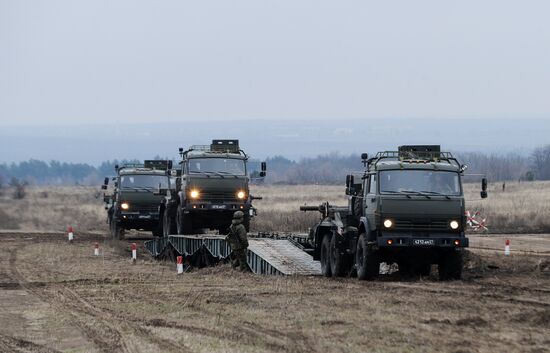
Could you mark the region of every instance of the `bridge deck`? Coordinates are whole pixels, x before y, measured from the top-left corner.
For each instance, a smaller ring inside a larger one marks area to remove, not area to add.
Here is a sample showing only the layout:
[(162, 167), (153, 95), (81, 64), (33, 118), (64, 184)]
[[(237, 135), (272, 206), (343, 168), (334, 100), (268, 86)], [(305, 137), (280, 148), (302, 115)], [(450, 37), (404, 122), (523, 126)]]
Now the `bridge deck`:
[[(261, 274), (288, 275), (320, 275), (320, 263), (296, 246), (294, 242), (287, 239), (257, 238), (251, 237), (249, 241), (249, 245), (247, 257), (248, 264), (254, 273)], [(178, 254), (189, 258), (206, 251), (212, 257), (219, 260), (224, 260), (230, 256), (231, 250), (224, 236), (214, 235), (172, 235), (166, 238), (160, 238), (145, 242), (145, 246), (154, 257), (160, 256), (169, 247), (173, 248)], [(212, 263), (208, 261), (207, 265)]]

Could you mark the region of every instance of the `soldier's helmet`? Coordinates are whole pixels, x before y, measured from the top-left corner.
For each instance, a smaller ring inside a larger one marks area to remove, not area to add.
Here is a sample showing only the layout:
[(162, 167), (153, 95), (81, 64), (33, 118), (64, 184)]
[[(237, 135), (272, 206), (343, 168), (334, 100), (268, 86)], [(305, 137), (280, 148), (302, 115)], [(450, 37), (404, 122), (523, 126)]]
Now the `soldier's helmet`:
[(241, 211), (235, 211), (233, 215), (233, 219), (242, 219), (244, 217), (244, 213)]

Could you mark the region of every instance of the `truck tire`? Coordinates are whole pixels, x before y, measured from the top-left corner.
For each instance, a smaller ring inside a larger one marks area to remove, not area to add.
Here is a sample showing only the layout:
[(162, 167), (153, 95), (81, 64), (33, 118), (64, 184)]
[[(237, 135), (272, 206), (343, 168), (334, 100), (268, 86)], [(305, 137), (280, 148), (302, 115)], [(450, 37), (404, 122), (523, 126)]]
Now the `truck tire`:
[(455, 250), (453, 251), (444, 253), (441, 257), (438, 265), (439, 277), (440, 280), (457, 280), (461, 279), (463, 262), (462, 253), (463, 252)]
[(120, 240), (124, 238), (124, 231), (123, 229), (117, 221), (111, 217), (110, 222), (110, 228), (111, 238), (114, 240)]
[(356, 256), (356, 261), (357, 275), (358, 279), (363, 280), (371, 280), (378, 276), (379, 272), (379, 268), (380, 264), (376, 251), (369, 247), (367, 241), (367, 235), (363, 232), (359, 237), (357, 245)]
[(321, 246), (320, 256), (321, 268), (322, 275), (326, 277), (331, 277), (332, 273), (330, 259), (330, 255), (331, 235), (329, 234), (325, 234), (322, 241)]
[(338, 234), (334, 233), (331, 238), (330, 247), (330, 265), (333, 277), (342, 277), (346, 275), (349, 271), (348, 264), (346, 260), (346, 256), (340, 253), (340, 249), (338, 248), (337, 239)]
[(183, 209), (180, 207), (178, 207), (177, 212), (177, 218), (176, 222), (177, 232), (180, 235), (192, 234), (192, 223), (191, 216), (188, 214), (183, 213)]
[(176, 226), (174, 219), (170, 216), (168, 210), (165, 210), (165, 212), (163, 212), (163, 236), (166, 237), (170, 235), (176, 234), (177, 231)]

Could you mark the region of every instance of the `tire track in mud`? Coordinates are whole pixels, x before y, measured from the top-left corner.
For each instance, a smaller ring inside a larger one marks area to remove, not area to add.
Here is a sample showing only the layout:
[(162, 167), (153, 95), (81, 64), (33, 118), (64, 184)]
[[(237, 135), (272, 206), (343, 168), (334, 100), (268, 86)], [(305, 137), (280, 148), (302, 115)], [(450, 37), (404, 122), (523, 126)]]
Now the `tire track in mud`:
[(4, 352), (25, 353), (56, 353), (60, 352), (60, 351), (41, 345), (19, 338), (0, 334), (0, 351)]
[(23, 245), (9, 253), (9, 269), (11, 276), (16, 282), (17, 286), (31, 293), (61, 312), (69, 315), (71, 320), (94, 345), (103, 352), (123, 352), (132, 353), (141, 351), (124, 337), (128, 336), (120, 329), (121, 325), (126, 330), (136, 333), (138, 337), (145, 338), (159, 347), (163, 351), (184, 351), (184, 347), (179, 346), (155, 336), (147, 329), (138, 324), (131, 325), (124, 321), (115, 320), (114, 316), (92, 305), (75, 291), (69, 288), (64, 282), (52, 283), (48, 286), (36, 286), (34, 282), (28, 282), (17, 268), (17, 253), (27, 246)]

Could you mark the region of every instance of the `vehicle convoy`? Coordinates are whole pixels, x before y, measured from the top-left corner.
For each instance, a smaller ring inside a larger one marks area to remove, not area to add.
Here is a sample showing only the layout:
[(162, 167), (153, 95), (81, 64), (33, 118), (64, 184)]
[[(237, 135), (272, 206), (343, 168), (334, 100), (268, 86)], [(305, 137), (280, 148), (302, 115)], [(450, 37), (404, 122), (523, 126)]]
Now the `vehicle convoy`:
[[(153, 235), (158, 236), (163, 235), (160, 208), (160, 202), (163, 196), (158, 194), (157, 189), (170, 189), (170, 170), (172, 166), (172, 161), (162, 160), (147, 160), (142, 164), (125, 164), (121, 166), (115, 166), (117, 176), (112, 178), (114, 182), (114, 192), (110, 195), (104, 195), (105, 209), (107, 210), (111, 236), (116, 239), (123, 238), (125, 230), (129, 229), (152, 231)], [(106, 190), (110, 179), (106, 177), (102, 189)]]
[[(462, 248), (469, 247), (468, 239), (465, 235), (465, 202), (462, 185), (462, 177), (467, 166), (461, 164), (448, 152), (440, 152), (440, 146), (402, 146), (396, 151), (378, 152), (372, 159), (364, 152), (361, 157), (365, 168), (364, 172), (347, 175), (346, 180), (346, 193), (348, 197), (348, 207), (336, 207), (325, 203), (319, 206), (301, 206), (302, 211), (319, 211), (322, 215), (321, 221), (311, 228), (307, 244), (315, 260), (320, 260), (322, 273), (326, 276), (345, 276), (356, 272), (359, 279), (373, 279), (378, 275), (381, 262), (398, 264), (400, 273), (419, 275), (429, 275), (432, 264), (437, 264), (440, 279), (460, 279), (462, 271)], [(487, 180), (483, 177), (481, 197), (487, 198)]]
[[(247, 172), (248, 155), (240, 149), (238, 140), (213, 140), (211, 145), (198, 145), (192, 146), (187, 150), (179, 149), (181, 158), (180, 167), (177, 173), (175, 189), (166, 191), (166, 196), (161, 205), (161, 212), (163, 216), (163, 227), (165, 236), (172, 234), (198, 234), (204, 229), (213, 229), (225, 234), (231, 224), (233, 213), (238, 210), (243, 211), (245, 216), (243, 222), (248, 232), (251, 218), (257, 213), (252, 204), (253, 200), (262, 198), (250, 195), (249, 183), (250, 179)], [(260, 176), (264, 177), (266, 173), (266, 164), (262, 161)]]

